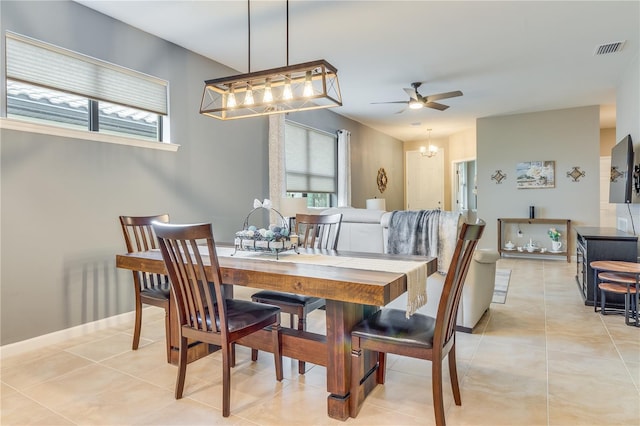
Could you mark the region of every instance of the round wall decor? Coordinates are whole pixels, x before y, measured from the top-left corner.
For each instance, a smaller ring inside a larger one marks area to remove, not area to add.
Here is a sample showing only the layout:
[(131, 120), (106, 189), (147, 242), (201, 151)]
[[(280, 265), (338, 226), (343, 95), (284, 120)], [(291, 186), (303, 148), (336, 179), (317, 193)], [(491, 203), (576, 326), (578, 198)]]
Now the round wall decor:
[(380, 192), (381, 193), (383, 193), (386, 189), (388, 180), (386, 172), (384, 168), (380, 168), (378, 171), (377, 176), (377, 185)]

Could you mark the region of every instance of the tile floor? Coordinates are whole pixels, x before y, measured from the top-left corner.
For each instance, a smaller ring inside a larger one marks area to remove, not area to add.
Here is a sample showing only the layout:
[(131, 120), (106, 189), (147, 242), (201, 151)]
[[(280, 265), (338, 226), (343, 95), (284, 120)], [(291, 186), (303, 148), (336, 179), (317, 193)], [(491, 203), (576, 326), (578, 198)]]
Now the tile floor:
[[(431, 393), (430, 363), (390, 356), (387, 383), (377, 388), (368, 398), (359, 416), (344, 423), (326, 417), (325, 369), (310, 364), (305, 375), (297, 375), (297, 362), (285, 358), (285, 379), (280, 384), (275, 380), (272, 357), (262, 353), (257, 363), (251, 363), (249, 350), (238, 349), (238, 366), (233, 370), (231, 417), (221, 417), (221, 391), (220, 356), (215, 354), (189, 365), (184, 399), (177, 401), (173, 396), (176, 367), (165, 363), (162, 311), (149, 307), (143, 316), (143, 338), (139, 351), (130, 351), (131, 325), (123, 325), (1, 361), (1, 425), (73, 425), (178, 424), (311, 425), (334, 424), (391, 425), (429, 425), (434, 424)], [(497, 267), (513, 269), (506, 304), (493, 304), (473, 334), (458, 334), (458, 362), (463, 404), (460, 408), (453, 403), (449, 385), (444, 383), (448, 425), (640, 425), (640, 329), (626, 326), (621, 316), (603, 317), (582, 304), (574, 278), (576, 264), (559, 261), (500, 259)], [(323, 330), (323, 311), (317, 311), (310, 317), (310, 328)]]

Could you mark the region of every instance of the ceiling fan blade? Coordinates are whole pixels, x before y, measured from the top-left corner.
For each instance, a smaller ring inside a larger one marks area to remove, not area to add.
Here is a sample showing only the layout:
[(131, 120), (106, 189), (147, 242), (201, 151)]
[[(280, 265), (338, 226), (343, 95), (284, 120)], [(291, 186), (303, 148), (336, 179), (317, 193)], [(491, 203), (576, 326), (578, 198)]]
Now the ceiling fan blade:
[(453, 91), (451, 92), (447, 92), (438, 94), (430, 95), (425, 97), (425, 102), (431, 102), (439, 100), (444, 99), (461, 96), (464, 94), (460, 91)]
[(424, 106), (442, 111), (443, 111), (450, 107), (449, 106), (434, 102), (425, 102)]
[(417, 92), (415, 88), (404, 88), (403, 90), (407, 93), (410, 98), (417, 101), (418, 99), (419, 101)]
[(410, 103), (407, 101), (390, 101), (386, 102), (373, 102), (370, 104), (396, 104), (401, 103), (406, 104)]

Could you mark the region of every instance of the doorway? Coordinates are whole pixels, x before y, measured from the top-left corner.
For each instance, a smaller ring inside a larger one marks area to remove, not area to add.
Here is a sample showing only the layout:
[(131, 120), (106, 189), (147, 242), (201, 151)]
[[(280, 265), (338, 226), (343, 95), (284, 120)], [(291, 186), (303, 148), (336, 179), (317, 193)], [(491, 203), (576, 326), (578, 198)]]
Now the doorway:
[(421, 154), (420, 151), (407, 151), (406, 156), (406, 177), (405, 186), (407, 195), (406, 209), (411, 210), (434, 209), (444, 209), (444, 151), (441, 147), (436, 156), (430, 157)]
[(452, 210), (461, 212), (466, 215), (469, 221), (474, 221), (477, 210), (477, 168), (475, 159), (467, 159), (469, 160), (454, 161), (452, 165)]

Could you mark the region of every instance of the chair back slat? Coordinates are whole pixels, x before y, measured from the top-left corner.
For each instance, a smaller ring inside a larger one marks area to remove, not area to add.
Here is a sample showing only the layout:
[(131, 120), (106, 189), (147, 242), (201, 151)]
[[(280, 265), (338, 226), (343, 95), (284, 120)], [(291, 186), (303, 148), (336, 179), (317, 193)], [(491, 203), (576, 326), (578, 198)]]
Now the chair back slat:
[[(127, 251), (129, 253), (145, 251), (158, 248), (157, 240), (152, 226), (153, 222), (169, 223), (169, 214), (159, 214), (161, 215), (143, 216), (121, 216), (119, 217)], [(145, 272), (133, 271), (134, 279), (141, 290), (145, 290), (162, 287), (167, 281), (165, 276), (158, 274), (150, 274)]]
[(299, 237), (299, 246), (306, 248), (326, 249), (335, 250), (337, 247), (342, 218), (342, 213), (326, 215), (296, 214), (296, 233)]
[(144, 216), (120, 216), (120, 221), (128, 253), (147, 251), (151, 249), (157, 249), (157, 243), (155, 234), (153, 230), (152, 223), (154, 222), (169, 223), (169, 214), (160, 214), (162, 215)]
[(466, 276), (477, 244), (482, 235), (485, 225), (484, 221), (480, 220), (475, 224), (470, 224), (464, 223), (460, 231), (450, 266), (447, 273), (442, 293), (437, 312), (433, 346), (435, 350), (440, 350), (448, 343), (455, 333), (458, 309)]
[[(212, 230), (211, 224), (183, 225), (176, 225), (156, 223), (154, 229), (158, 238), (160, 249), (167, 268), (178, 311), (178, 317), (181, 324), (200, 331), (228, 334), (227, 324), (226, 305), (222, 288), (222, 283)], [(213, 295), (209, 283), (213, 283)], [(206, 245), (199, 245), (203, 240)], [(206, 250), (205, 256), (201, 253)]]

